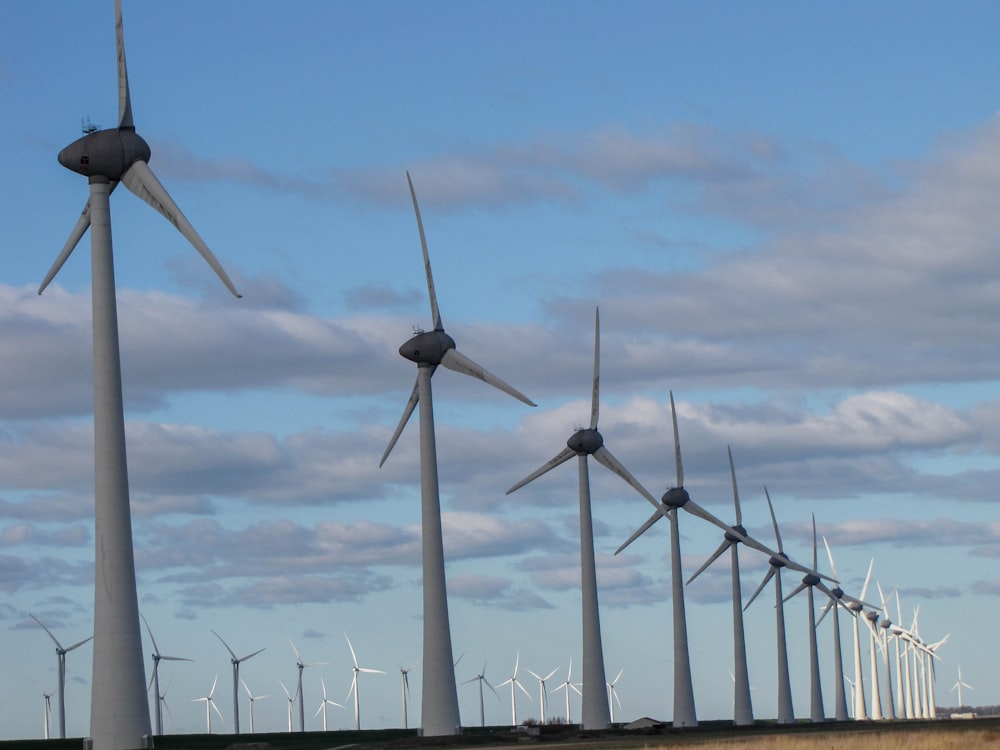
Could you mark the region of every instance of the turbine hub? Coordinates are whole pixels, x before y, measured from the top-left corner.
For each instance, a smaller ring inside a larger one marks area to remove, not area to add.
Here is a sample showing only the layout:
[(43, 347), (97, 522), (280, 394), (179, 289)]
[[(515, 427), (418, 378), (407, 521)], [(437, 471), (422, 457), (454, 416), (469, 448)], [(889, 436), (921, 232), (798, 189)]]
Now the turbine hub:
[(868, 610), (870, 611), (864, 612), (864, 614), (868, 620), (872, 622), (873, 624), (877, 622), (879, 617), (878, 613), (874, 611)]
[(843, 590), (838, 586), (830, 590), (838, 600), (842, 598), (844, 594)]
[(802, 583), (808, 586), (814, 586), (820, 583), (821, 579), (816, 575), (811, 573), (805, 575), (802, 580)]
[(587, 428), (576, 431), (567, 441), (567, 446), (579, 454), (591, 455), (601, 448), (604, 441), (603, 437), (596, 429), (590, 428)]
[(399, 352), (403, 357), (421, 365), (439, 365), (447, 351), (455, 348), (455, 340), (442, 330), (419, 332), (399, 347)]
[(887, 630), (889, 630), (892, 626), (892, 621), (887, 618), (886, 618), (879, 623), (881, 627)]
[(778, 556), (774, 556), (769, 559), (769, 564), (773, 567), (778, 568), (782, 568), (786, 566), (786, 559), (782, 552)]
[(690, 497), (687, 491), (682, 486), (668, 489), (661, 499), (662, 503), (672, 508), (681, 508), (689, 501)]
[(727, 530), (724, 534), (724, 538), (728, 541), (734, 543), (740, 543), (747, 535), (746, 529), (741, 524), (731, 526), (731, 530)]
[(89, 177), (103, 177), (111, 181), (119, 181), (136, 160), (148, 162), (151, 154), (148, 144), (131, 129), (108, 129), (90, 133), (75, 141), (61, 151), (58, 156), (59, 163), (71, 171)]

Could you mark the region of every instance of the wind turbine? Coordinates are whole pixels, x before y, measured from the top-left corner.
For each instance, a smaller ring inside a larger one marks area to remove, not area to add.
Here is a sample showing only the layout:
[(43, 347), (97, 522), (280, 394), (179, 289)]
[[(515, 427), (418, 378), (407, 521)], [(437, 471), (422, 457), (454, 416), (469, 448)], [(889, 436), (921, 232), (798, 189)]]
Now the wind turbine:
[(408, 712), (409, 690), (408, 673), (416, 666), (416, 662), (407, 667), (399, 667), (401, 675), (402, 709), (403, 715), (403, 720), (404, 729), (408, 729)]
[(549, 679), (554, 675), (558, 668), (557, 667), (544, 677), (542, 677), (529, 669), (528, 672), (539, 682), (540, 708), (540, 723), (544, 725), (546, 721), (546, 711), (547, 701), (545, 683)]
[(958, 678), (956, 682), (949, 690), (949, 692), (954, 692), (957, 688), (958, 698), (958, 704), (959, 710), (965, 706), (962, 695), (962, 688), (964, 687), (970, 690), (974, 690), (974, 687), (963, 681), (960, 664), (958, 667)]
[(784, 606), (781, 576), (781, 570), (786, 567), (808, 573), (808, 569), (794, 562), (785, 554), (779, 529), (771, 500), (766, 486), (764, 489), (775, 535), (778, 551), (769, 557), (769, 568), (765, 576), (744, 607), (744, 612), (773, 577), (775, 584), (775, 600), (778, 666), (777, 671), (777, 700), (778, 704), (777, 723), (782, 724), (795, 723), (790, 683), (785, 627)]
[(881, 602), (881, 610), (885, 615), (878, 624), (881, 633), (873, 632), (883, 656), (883, 663), (885, 678), (885, 697), (883, 713), (885, 718), (892, 720), (897, 718), (893, 695), (893, 686), (889, 647), (889, 640), (893, 623), (889, 616), (886, 598), (880, 584), (876, 582)]
[(516, 655), (515, 666), (511, 677), (498, 685), (499, 688), (509, 684), (511, 686), (512, 716), (512, 726), (517, 726), (516, 697), (515, 687), (519, 689), (531, 700), (530, 695), (517, 678), (517, 674), (519, 663), (519, 651)]
[(66, 664), (66, 654), (93, 639), (91, 636), (76, 643), (65, 649), (51, 631), (34, 615), (30, 614), (31, 618), (42, 627), (56, 645), (58, 678), (59, 724), (60, 738), (65, 740), (65, 686)]
[(51, 699), (53, 692), (43, 692), (44, 710), (44, 726), (43, 724), (44, 731), (43, 738), (47, 740), (50, 738)]
[(292, 712), (293, 706), (299, 694), (299, 692), (294, 696), (290, 693), (282, 681), (279, 680), (279, 684), (282, 686), (287, 698), (287, 730), (290, 734), (292, 731)]
[(742, 524), (742, 515), (731, 447), (727, 448), (732, 482), (736, 519), (736, 523), (729, 529), (724, 531), (723, 541), (716, 550), (696, 572), (686, 581), (689, 585), (696, 578), (728, 549), (730, 551), (733, 631), (734, 637), (734, 724), (740, 726), (752, 725), (754, 720), (751, 700), (741, 595), (738, 546), (742, 541), (772, 557), (776, 554), (748, 536), (745, 528)]
[(223, 717), (213, 699), (215, 689), (217, 685), (218, 675), (215, 676), (211, 690), (207, 696), (192, 699), (192, 702), (206, 702), (206, 733), (211, 734), (211, 710), (215, 710), (221, 720)]
[(623, 668), (612, 681), (607, 684), (608, 700), (611, 724), (615, 724), (615, 714), (614, 705), (616, 702), (621, 709), (621, 703), (616, 690), (616, 685), (623, 673)]
[(239, 296), (222, 267), (147, 165), (151, 153), (148, 144), (135, 132), (126, 67), (121, 0), (116, 0), (115, 11), (119, 112), (117, 128), (89, 132), (59, 152), (59, 163), (89, 180), (89, 198), (64, 246), (38, 289), (40, 295), (61, 268), (88, 229), (91, 233), (92, 277), (95, 491), (95, 564), (94, 645), (90, 729), (94, 750), (113, 750), (140, 747), (143, 736), (151, 734), (138, 611), (128, 483), (109, 195), (120, 182), (164, 216), (191, 242), (233, 294)]
[(706, 520), (742, 542), (755, 546), (759, 544), (727, 525), (693, 501), (683, 484), (683, 470), (675, 405), (671, 390), (670, 399), (675, 453), (676, 485), (668, 489), (658, 503), (649, 496), (645, 495), (656, 508), (654, 514), (616, 550), (615, 554), (619, 553), (652, 526), (662, 516), (666, 516), (670, 523), (671, 568), (672, 590), (674, 686), (673, 727), (693, 727), (698, 725), (696, 713), (688, 647), (679, 533), (678, 510), (682, 508), (687, 512)]
[(155, 731), (157, 735), (163, 735), (163, 730), (161, 702), (161, 697), (158, 680), (158, 665), (161, 660), (176, 661), (192, 661), (191, 659), (182, 657), (161, 655), (146, 618), (140, 613), (143, 622), (146, 626), (147, 632), (153, 647), (153, 652), (152, 657), (154, 665), (153, 672), (150, 684), (154, 689), (155, 703)]
[(262, 695), (254, 696), (245, 681), (241, 680), (241, 682), (247, 694), (249, 702), (250, 714), (250, 733), (254, 735), (254, 705), (256, 700), (268, 698), (270, 695)]
[(499, 696), (492, 685), (485, 676), (486, 662), (484, 659), (482, 671), (477, 675), (461, 683), (466, 684), (476, 681), (478, 682), (481, 726), (485, 727), (484, 697), (483, 686), (484, 682), (499, 700)]
[(323, 693), (323, 697), (320, 705), (314, 717), (322, 713), (323, 729), (324, 733), (328, 731), (327, 711), (327, 705), (332, 705), (337, 707), (344, 708), (344, 706), (328, 698), (324, 680), (321, 676), (321, 684)]
[(240, 734), (239, 721), (239, 670), (240, 664), (265, 650), (264, 648), (259, 649), (242, 657), (237, 657), (235, 653), (215, 630), (210, 631), (220, 640), (230, 654), (233, 671), (233, 700), (234, 734)]
[(565, 681), (555, 688), (558, 690), (565, 690), (566, 725), (572, 724), (571, 714), (570, 693), (571, 690), (575, 692), (582, 697), (582, 694), (578, 687), (571, 681), (572, 671), (572, 659), (570, 659), (567, 677)]
[(847, 601), (846, 606), (853, 616), (855, 685), (854, 719), (860, 721), (868, 718), (864, 688), (862, 682), (862, 673), (859, 619), (862, 615), (864, 604), (863, 600), (866, 595), (874, 561), (872, 559), (860, 595), (857, 599), (853, 598)]
[(370, 668), (362, 668), (359, 666), (355, 651), (348, 637), (345, 632), (345, 638), (349, 647), (352, 657), (353, 665), (353, 675), (351, 687), (348, 694), (349, 698), (353, 692), (354, 700), (355, 724), (355, 730), (360, 730), (360, 717), (359, 686), (358, 677), (359, 673), (373, 673), (384, 674), (384, 671)]
[(569, 437), (565, 448), (545, 464), (509, 489), (509, 494), (576, 456), (578, 465), (581, 561), (583, 661), (582, 725), (584, 729), (604, 729), (610, 725), (610, 713), (604, 695), (606, 680), (599, 611), (588, 461), (589, 456), (623, 479), (655, 506), (656, 502), (648, 492), (604, 445), (604, 438), (598, 430), (600, 370), (600, 328), (599, 309), (595, 309), (595, 339), (591, 415), (589, 427), (577, 430)]
[(380, 461), (383, 465), (418, 404), (420, 413), (421, 512), (423, 580), (423, 625), (422, 732), (424, 736), (451, 735), (461, 730), (447, 600), (431, 381), (438, 365), (479, 379), (530, 405), (536, 405), (518, 391), (459, 352), (452, 337), (445, 332), (439, 311), (424, 230), (412, 180), (406, 173), (419, 231), (434, 330), (418, 332), (399, 348), (400, 355), (418, 364), (417, 379), (401, 418)]
[(295, 694), (299, 703), (299, 732), (304, 731), (304, 701), (302, 685), (302, 675), (304, 668), (325, 665), (327, 662), (305, 663), (303, 662), (298, 651), (293, 642), (289, 639), (290, 645), (296, 658), (297, 676), (297, 689)]

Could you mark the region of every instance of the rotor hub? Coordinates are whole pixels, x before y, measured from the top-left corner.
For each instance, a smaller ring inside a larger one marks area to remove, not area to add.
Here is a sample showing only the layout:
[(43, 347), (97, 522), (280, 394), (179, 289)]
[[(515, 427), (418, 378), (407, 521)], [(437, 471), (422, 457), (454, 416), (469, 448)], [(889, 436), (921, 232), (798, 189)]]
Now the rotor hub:
[(586, 428), (576, 431), (567, 441), (567, 446), (579, 454), (591, 455), (602, 447), (604, 440), (602, 435), (594, 428)]
[(743, 541), (743, 539), (747, 537), (747, 530), (740, 524), (736, 524), (731, 527), (731, 530), (727, 530), (724, 534), (724, 538), (728, 541), (734, 543), (739, 543)]
[(684, 486), (669, 488), (661, 499), (661, 503), (673, 508), (682, 508), (691, 499)]
[(808, 586), (814, 586), (820, 583), (821, 579), (815, 574), (810, 573), (803, 576), (802, 583)]
[(453, 338), (442, 330), (419, 332), (399, 347), (399, 352), (403, 357), (420, 365), (439, 365), (447, 351), (455, 348), (455, 343)]
[(779, 554), (778, 556), (773, 556), (769, 559), (769, 563), (772, 567), (777, 568), (784, 568), (787, 564), (786, 560), (783, 555)]

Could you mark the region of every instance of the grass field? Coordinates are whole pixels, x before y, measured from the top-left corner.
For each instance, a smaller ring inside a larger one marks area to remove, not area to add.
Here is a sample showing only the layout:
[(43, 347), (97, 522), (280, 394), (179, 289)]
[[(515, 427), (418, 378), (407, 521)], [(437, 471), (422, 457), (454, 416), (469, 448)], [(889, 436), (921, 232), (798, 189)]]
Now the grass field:
[[(421, 738), (412, 730), (385, 730), (258, 734), (237, 736), (220, 734), (170, 735), (155, 738), (156, 750), (369, 750), (489, 750), (512, 747), (531, 748), (544, 745), (545, 750), (653, 750), (673, 748), (721, 748), (729, 750), (813, 750), (817, 748), (843, 750), (949, 750), (986, 748), (1000, 750), (1000, 719), (991, 718), (966, 721), (855, 722), (816, 724), (804, 723), (781, 727), (760, 721), (753, 727), (735, 728), (728, 722), (705, 722), (697, 729), (634, 732), (625, 730), (582, 732), (557, 726), (546, 726), (538, 737), (515, 734), (505, 727), (467, 729), (462, 735), (453, 737)], [(0, 741), (0, 750), (80, 750), (83, 741), (78, 738), (62, 740), (20, 740)]]

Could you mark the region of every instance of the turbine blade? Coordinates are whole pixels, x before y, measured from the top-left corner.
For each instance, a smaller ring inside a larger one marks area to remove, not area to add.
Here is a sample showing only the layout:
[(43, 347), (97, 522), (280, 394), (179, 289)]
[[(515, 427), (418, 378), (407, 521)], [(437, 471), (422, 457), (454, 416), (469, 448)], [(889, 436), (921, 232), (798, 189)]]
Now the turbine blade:
[(434, 330), (444, 330), (439, 311), (425, 234), (412, 180), (407, 170), (406, 174), (413, 205), (415, 211), (422, 250), (429, 296), (433, 322)]
[[(151, 629), (144, 615), (140, 612), (140, 616), (142, 620), (146, 627), (149, 636), (153, 646), (154, 654), (159, 655), (159, 650), (154, 637), (153, 636)], [(162, 658), (166, 658), (170, 659), (172, 657), (159, 657)]]
[(624, 466), (618, 459), (614, 457), (606, 447), (603, 445), (592, 454), (594, 459), (619, 476), (650, 502), (655, 508), (659, 508), (660, 504), (634, 477)]
[(696, 578), (727, 550), (728, 550), (732, 543), (728, 540), (724, 540), (713, 554), (697, 569), (695, 573), (691, 575), (687, 581), (688, 585)]
[(772, 521), (779, 553), (783, 553), (783, 545), (779, 529), (773, 507), (766, 485), (764, 488), (766, 498)]
[(266, 647), (265, 647), (251, 653), (246, 656), (242, 657), (239, 661), (245, 661), (265, 650)]
[(724, 531), (729, 531), (741, 536), (727, 524), (722, 521), (690, 499), (681, 507), (685, 510), (711, 523)]
[(816, 627), (818, 627), (833, 606), (837, 606), (835, 599), (831, 598), (826, 605), (822, 611), (820, 617), (816, 621)]
[(872, 558), (859, 598), (863, 600), (865, 597), (871, 577), (871, 572), (872, 574), (874, 560)]
[(576, 452), (568, 447), (566, 447), (558, 454), (534, 472), (530, 474), (506, 491), (508, 495), (561, 464), (567, 461), (577, 454)]
[(745, 611), (764, 588), (766, 585), (776, 573), (776, 570), (772, 565), (769, 569), (761, 583), (754, 592), (747, 602), (743, 609)]
[(598, 424), (599, 410), (600, 359), (600, 331), (599, 308), (595, 308), (595, 333), (594, 356), (594, 371), (592, 397), (592, 409), (591, 414), (590, 429), (596, 429)]
[(807, 587), (805, 583), (801, 583), (798, 587), (791, 592), (791, 593), (784, 597), (783, 602), (787, 602), (793, 597), (801, 591)]
[(121, 0), (115, 0), (116, 23), (117, 59), (119, 99), (119, 129), (134, 129), (126, 67)]
[(89, 637), (84, 639), (72, 645), (64, 650), (67, 653), (83, 645), (92, 640), (93, 640), (94, 636)]
[(89, 198), (67, 241), (40, 285), (37, 292), (40, 296), (60, 270), (86, 232), (90, 225), (90, 203)]
[(358, 663), (355, 652), (352, 645), (350, 639), (345, 632), (345, 640), (346, 640), (350, 650), (355, 668), (358, 668)]
[(477, 378), (505, 392), (530, 406), (536, 406), (536, 404), (523, 394), (464, 355), (453, 348), (446, 351), (441, 361), (445, 368)]
[(652, 514), (649, 519), (626, 540), (614, 553), (616, 555), (628, 546), (647, 530), (664, 515), (663, 511), (658, 510)]
[(825, 545), (834, 579), (839, 582), (839, 577), (833, 558), (830, 546), (824, 534), (823, 539)]
[(683, 487), (683, 472), (679, 439), (679, 433), (677, 421), (676, 412), (672, 390), (670, 392), (670, 400), (675, 450), (676, 476), (676, 487)]
[(229, 277), (217, 259), (187, 219), (145, 162), (136, 160), (123, 176), (122, 180), (128, 189), (159, 212), (179, 230), (202, 256), (233, 295), (238, 298), (242, 296), (238, 293)]
[[(384, 464), (395, 445), (419, 401), (418, 383), (415, 383), (412, 391), (399, 422), (379, 463), (379, 468)], [(436, 366), (431, 371), (432, 376)], [(298, 659), (297, 651), (296, 655)]]
[(230, 654), (233, 660), (239, 661), (233, 651), (220, 635), (216, 631), (212, 630), (211, 631), (222, 643)]
[(736, 515), (736, 525), (742, 525), (742, 519), (741, 508), (739, 500), (737, 483), (732, 452), (731, 447), (727, 446), (728, 457), (730, 466), (734, 500)]
[(62, 649), (62, 645), (54, 635), (37, 617), (32, 614), (28, 614), (32, 619), (42, 627), (56, 645), (58, 648)]

